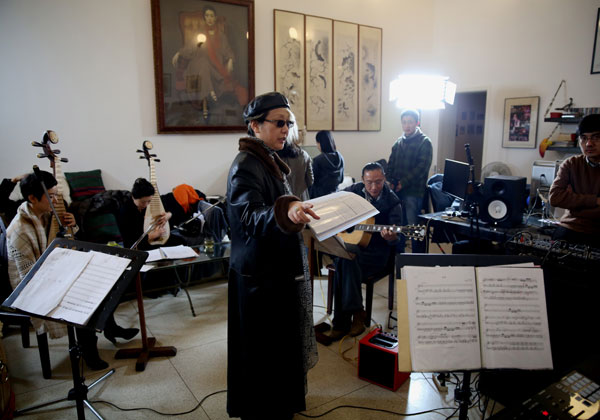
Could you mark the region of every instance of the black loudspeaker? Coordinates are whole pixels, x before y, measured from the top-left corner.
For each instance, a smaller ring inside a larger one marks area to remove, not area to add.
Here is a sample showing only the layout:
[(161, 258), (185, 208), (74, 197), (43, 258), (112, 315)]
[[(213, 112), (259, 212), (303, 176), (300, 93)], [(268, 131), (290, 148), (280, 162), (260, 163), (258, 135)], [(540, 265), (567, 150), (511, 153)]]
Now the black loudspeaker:
[(522, 220), (523, 211), (525, 207), (526, 183), (526, 177), (498, 175), (485, 178), (479, 204), (479, 216), (480, 220), (493, 224), (500, 227), (511, 227), (521, 224)]

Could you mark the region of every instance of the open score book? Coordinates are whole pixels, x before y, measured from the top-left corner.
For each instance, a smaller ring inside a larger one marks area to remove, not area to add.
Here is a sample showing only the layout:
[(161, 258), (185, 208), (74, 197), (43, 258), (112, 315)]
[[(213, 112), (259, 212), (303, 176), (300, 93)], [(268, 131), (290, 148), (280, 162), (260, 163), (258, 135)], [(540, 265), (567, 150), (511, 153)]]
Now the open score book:
[(438, 372), (443, 371), (510, 368), (523, 369), (552, 369), (552, 363), (542, 268), (516, 266), (466, 267), (425, 267), (407, 266), (402, 268), (402, 279), (397, 281), (398, 307), (399, 371), (415, 371)]
[(379, 211), (365, 199), (357, 194), (345, 191), (341, 191), (306, 201), (313, 204), (313, 211), (320, 216), (320, 220), (312, 220), (308, 225), (313, 234), (319, 241), (323, 241), (379, 213)]

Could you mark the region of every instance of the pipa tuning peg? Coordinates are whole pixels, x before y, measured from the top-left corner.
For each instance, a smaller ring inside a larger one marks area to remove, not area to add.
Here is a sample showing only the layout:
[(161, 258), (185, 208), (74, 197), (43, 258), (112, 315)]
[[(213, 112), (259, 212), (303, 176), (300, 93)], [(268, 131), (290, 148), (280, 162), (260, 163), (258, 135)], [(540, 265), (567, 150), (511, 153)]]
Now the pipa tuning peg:
[(68, 162), (68, 158), (61, 158), (60, 161), (66, 163)]
[(44, 158), (48, 157), (48, 155), (44, 153), (38, 153), (37, 156), (39, 158)]
[[(155, 162), (160, 162), (160, 159), (154, 159)], [(154, 154), (154, 156), (155, 156), (155, 155)]]
[(54, 151), (53, 149), (53, 153), (56, 155), (60, 154), (60, 150), (59, 149), (55, 149)]
[(143, 153), (143, 150), (137, 149), (136, 152), (139, 153)]
[(44, 145), (36, 141), (33, 141), (31, 142), (32, 146), (37, 147), (43, 147)]

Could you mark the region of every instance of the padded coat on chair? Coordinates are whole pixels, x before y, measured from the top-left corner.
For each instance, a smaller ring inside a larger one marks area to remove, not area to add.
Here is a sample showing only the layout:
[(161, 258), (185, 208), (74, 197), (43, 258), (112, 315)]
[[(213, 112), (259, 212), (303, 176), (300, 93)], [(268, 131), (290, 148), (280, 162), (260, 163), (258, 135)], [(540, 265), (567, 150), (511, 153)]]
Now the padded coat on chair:
[[(0, 311), (0, 321), (5, 325), (20, 325), (22, 344), (24, 348), (28, 348), (30, 344), (29, 335), (29, 329), (31, 322), (29, 316), (8, 312)], [(0, 283), (2, 286), (2, 290), (10, 290), (10, 286), (8, 274), (8, 257), (6, 239), (6, 230), (2, 220), (0, 217)], [(42, 369), (43, 378), (51, 379), (51, 370), (47, 334), (36, 334)], [(0, 297), (2, 303), (9, 295)]]

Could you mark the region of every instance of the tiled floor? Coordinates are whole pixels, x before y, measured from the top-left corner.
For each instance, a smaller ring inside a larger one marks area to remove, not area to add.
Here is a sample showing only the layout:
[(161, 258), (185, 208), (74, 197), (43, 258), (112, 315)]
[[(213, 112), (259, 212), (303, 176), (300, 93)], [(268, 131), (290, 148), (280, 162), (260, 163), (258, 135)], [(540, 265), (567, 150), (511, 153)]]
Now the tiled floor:
[[(99, 342), (101, 356), (117, 371), (111, 377), (89, 391), (88, 399), (108, 401), (123, 408), (146, 407), (165, 413), (185, 412), (194, 408), (207, 395), (226, 389), (226, 356), (227, 282), (220, 280), (195, 286), (189, 290), (198, 316), (192, 317), (185, 293), (180, 293), (175, 297), (169, 294), (156, 299), (145, 299), (145, 308), (149, 335), (156, 337), (160, 345), (176, 346), (178, 352), (174, 358), (152, 358), (144, 372), (135, 372), (135, 360), (114, 360), (115, 347), (101, 335)], [(343, 350), (352, 347), (345, 355), (350, 361), (343, 359), (338, 342), (328, 347), (319, 345), (319, 363), (310, 371), (306, 415), (317, 416), (342, 405), (348, 405), (386, 410), (397, 413), (411, 413), (443, 407), (455, 408), (452, 384), (448, 393), (439, 393), (431, 379), (431, 374), (413, 373), (396, 393), (357, 378), (357, 344), (352, 340), (344, 340)], [(17, 401), (17, 409), (64, 397), (72, 386), (66, 339), (50, 340), (50, 347), (53, 377), (49, 381), (42, 378), (35, 336), (31, 333), (33, 348), (23, 349), (20, 342), (20, 334), (14, 333), (3, 339), (9, 361), (10, 377)], [(221, 392), (207, 398), (197, 410), (176, 418), (222, 420), (229, 418), (225, 410), (226, 394)], [(360, 420), (403, 418), (397, 415), (355, 408), (340, 408), (319, 418), (328, 419)], [(77, 418), (73, 402), (64, 402), (28, 414), (21, 418), (50, 419)], [(109, 405), (97, 403), (94, 407), (107, 419), (151, 419), (164, 417), (149, 410), (133, 411), (121, 411)], [(373, 316), (376, 323), (387, 324), (387, 280), (376, 283)], [(119, 307), (116, 313), (118, 323), (125, 327), (138, 325), (137, 306), (134, 302), (126, 302)], [(326, 295), (326, 281), (315, 281), (315, 322), (327, 320), (322, 297)], [(455, 410), (446, 409), (414, 417), (420, 419), (440, 419), (450, 415)], [(140, 347), (140, 336), (128, 343), (118, 344), (119, 348)], [(86, 376), (88, 384), (103, 373), (87, 372)], [(474, 407), (469, 414), (471, 420), (483, 417)], [(87, 409), (85, 418), (95, 418)], [(298, 413), (294, 419), (307, 418)]]

